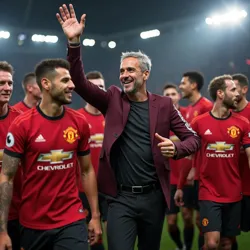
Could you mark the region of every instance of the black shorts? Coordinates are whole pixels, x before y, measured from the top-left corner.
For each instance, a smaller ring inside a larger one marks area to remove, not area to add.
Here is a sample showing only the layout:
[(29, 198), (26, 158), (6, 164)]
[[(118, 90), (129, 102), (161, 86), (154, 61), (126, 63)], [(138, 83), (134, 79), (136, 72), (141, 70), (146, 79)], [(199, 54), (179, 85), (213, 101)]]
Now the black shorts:
[(194, 209), (197, 211), (199, 211), (200, 207), (199, 209), (199, 182), (198, 180), (194, 180)]
[(12, 250), (20, 250), (20, 225), (18, 220), (10, 220), (9, 219), (7, 228), (8, 230), (8, 234), (11, 239), (12, 243)]
[[(193, 206), (194, 188), (192, 185), (185, 185), (183, 188), (183, 193), (184, 207), (188, 208), (192, 208), (195, 206)], [(170, 210), (168, 207), (166, 210), (166, 215), (174, 214), (178, 214), (180, 210), (180, 208), (175, 204), (174, 197), (177, 189), (177, 185), (171, 185), (171, 191), (170, 206)]]
[(203, 200), (199, 202), (200, 208), (200, 221), (203, 233), (212, 232), (221, 232), (221, 235), (225, 237), (232, 237), (236, 236), (240, 234), (241, 207), (241, 201), (232, 203), (219, 203), (211, 201)]
[[(101, 214), (101, 218), (103, 222), (107, 221), (108, 205), (106, 198), (102, 195), (100, 193), (98, 197), (99, 205), (99, 209)], [(91, 213), (89, 204), (85, 193), (81, 192), (80, 191), (79, 196), (81, 200), (87, 216), (86, 218), (87, 224), (90, 221), (91, 217)]]
[(85, 220), (81, 220), (76, 222), (75, 222), (56, 229), (46, 230), (37, 230), (28, 228), (21, 226), (21, 249), (28, 250), (73, 250), (71, 249), (78, 250), (89, 250), (88, 237), (88, 232)]
[(241, 231), (246, 232), (250, 231), (250, 196), (243, 196), (241, 207)]

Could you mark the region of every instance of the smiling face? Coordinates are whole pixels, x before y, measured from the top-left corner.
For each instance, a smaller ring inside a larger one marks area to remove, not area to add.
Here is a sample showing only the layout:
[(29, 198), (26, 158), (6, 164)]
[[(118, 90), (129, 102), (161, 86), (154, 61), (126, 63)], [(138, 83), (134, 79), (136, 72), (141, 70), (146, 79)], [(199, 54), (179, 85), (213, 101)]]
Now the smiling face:
[(130, 94), (134, 94), (140, 91), (141, 89), (145, 87), (146, 81), (148, 79), (149, 75), (149, 71), (145, 70), (147, 71), (142, 72), (139, 61), (137, 58), (129, 57), (124, 59), (121, 63), (120, 68), (120, 81), (122, 86), (125, 93)]
[(72, 94), (75, 87), (74, 83), (72, 82), (70, 74), (68, 70), (63, 68), (58, 68), (56, 69), (55, 70), (55, 74), (53, 78), (51, 78), (51, 80), (47, 78), (43, 78), (41, 81), (43, 87), (51, 97), (52, 100), (60, 104), (60, 105), (69, 104), (72, 102)]
[(0, 70), (0, 105), (2, 105), (9, 102), (12, 94), (13, 88), (13, 79), (12, 74), (6, 71)]

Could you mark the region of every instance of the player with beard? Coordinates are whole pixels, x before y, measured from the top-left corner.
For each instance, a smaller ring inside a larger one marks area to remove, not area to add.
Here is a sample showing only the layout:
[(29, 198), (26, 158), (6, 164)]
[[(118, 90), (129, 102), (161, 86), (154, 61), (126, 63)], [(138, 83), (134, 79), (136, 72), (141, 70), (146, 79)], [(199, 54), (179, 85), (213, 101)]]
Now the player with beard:
[(9, 204), (12, 197), (13, 179), (18, 168), (18, 164), (22, 159), (23, 179), (22, 197), (20, 209), (21, 239), (21, 248), (26, 250), (37, 249), (54, 250), (58, 249), (79, 250), (88, 249), (88, 233), (84, 218), (85, 218), (82, 204), (79, 198), (76, 176), (77, 167), (80, 163), (83, 184), (92, 212), (92, 218), (89, 224), (89, 240), (90, 244), (96, 243), (101, 232), (96, 179), (89, 155), (89, 127), (84, 116), (64, 105), (71, 103), (74, 86), (70, 75), (68, 62), (62, 59), (43, 60), (36, 68), (35, 74), (43, 95), (42, 101), (39, 105), (17, 117), (11, 125), (8, 131), (3, 157), (2, 170), (0, 177), (0, 249), (11, 249), (11, 242), (7, 232), (7, 217), (9, 209)]
[[(75, 91), (87, 102), (102, 112), (105, 116), (105, 129), (103, 145), (100, 157), (98, 173), (98, 190), (108, 196), (109, 202), (107, 225), (108, 250), (133, 250), (138, 235), (138, 250), (159, 250), (165, 214), (166, 202), (169, 202), (170, 195), (169, 184), (169, 164), (168, 159), (174, 157), (178, 159), (194, 153), (199, 147), (199, 139), (186, 123), (174, 106), (170, 98), (153, 94), (147, 91), (146, 84), (151, 72), (151, 59), (142, 52), (127, 52), (122, 54), (120, 64), (120, 81), (122, 90), (113, 84), (105, 91), (87, 80), (83, 68), (81, 57), (80, 37), (84, 30), (86, 14), (82, 16), (79, 23), (72, 5), (68, 7), (64, 5), (59, 8), (60, 13), (56, 15), (69, 42), (68, 51), (68, 59), (71, 65), (71, 75), (76, 85)], [(174, 143), (168, 139), (170, 128), (182, 141)]]
[[(247, 155), (245, 153), (243, 149), (241, 152), (240, 158), (240, 162), (242, 181), (242, 186), (243, 198), (242, 202), (241, 221), (241, 230), (245, 232), (246, 232), (250, 231), (250, 213), (249, 215), (250, 207), (250, 187), (249, 183), (250, 177), (250, 172), (247, 159)], [(233, 111), (236, 112), (236, 113), (245, 117), (250, 121), (250, 103), (247, 101), (246, 96), (247, 95), (249, 82), (247, 77), (245, 75), (241, 74), (234, 74), (236, 75), (232, 75), (232, 77), (236, 85), (237, 90), (239, 93), (237, 108)]]
[[(190, 71), (183, 74), (181, 82), (179, 86), (181, 93), (182, 99), (187, 99), (190, 103), (186, 109), (184, 117), (188, 123), (191, 123), (194, 118), (211, 110), (212, 108), (212, 102), (207, 99), (201, 95), (201, 90), (204, 84), (204, 78), (202, 74), (198, 72), (194, 71)], [(188, 169), (192, 169), (189, 174), (189, 178), (194, 178), (193, 197), (193, 207), (189, 207), (185, 209), (185, 217), (189, 222), (193, 222), (193, 208), (196, 210), (196, 224), (200, 232), (198, 240), (198, 244), (200, 249), (204, 244), (204, 238), (201, 232), (199, 211), (198, 198), (198, 192), (199, 168), (199, 152), (197, 152), (195, 156), (192, 157), (192, 161), (186, 162), (185, 167), (181, 169), (178, 187), (183, 189), (183, 186), (186, 182), (186, 175), (188, 173)], [(184, 230), (184, 238), (186, 238), (188, 242), (192, 244), (194, 234), (194, 230), (193, 223), (189, 223), (189, 227)], [(186, 173), (182, 171), (187, 171)], [(191, 201), (188, 202), (191, 204)]]
[[(0, 168), (2, 167), (3, 153), (4, 148), (6, 143), (6, 137), (8, 132), (8, 128), (16, 117), (20, 115), (20, 112), (9, 106), (9, 102), (12, 94), (13, 88), (13, 76), (14, 72), (12, 66), (6, 62), (0, 61)], [(13, 243), (12, 250), (20, 250), (20, 244), (19, 221), (19, 209), (21, 198), (21, 183), (22, 173), (20, 167), (14, 181), (13, 192), (13, 197), (10, 206), (9, 214), (8, 219), (8, 233)]]
[[(78, 112), (82, 113), (85, 117), (89, 125), (90, 133), (90, 149), (91, 161), (97, 176), (98, 171), (99, 159), (103, 141), (105, 121), (104, 117), (99, 110), (94, 107), (88, 103), (87, 103), (84, 108), (79, 109)], [(91, 71), (86, 74), (86, 78), (101, 89), (105, 89), (105, 85), (104, 78), (101, 72), (95, 71)], [(107, 220), (107, 213), (108, 207), (106, 199), (103, 195), (99, 195), (99, 207), (101, 215), (101, 218), (104, 223), (106, 230)], [(91, 218), (91, 213), (87, 198), (84, 192), (81, 181), (80, 179), (79, 187), (80, 197), (83, 203), (83, 205), (87, 214), (87, 219), (87, 224)], [(104, 248), (102, 237), (101, 237), (97, 244), (91, 246), (91, 250), (103, 250)]]
[(23, 89), (25, 93), (25, 97), (24, 100), (19, 102), (13, 106), (15, 109), (20, 110), (23, 112), (27, 111), (36, 106), (41, 99), (41, 91), (36, 81), (36, 78), (35, 73), (30, 73), (26, 74), (23, 80), (22, 85)]
[[(184, 165), (189, 165), (190, 159), (184, 158), (177, 161), (170, 158), (170, 163), (171, 171), (170, 176), (171, 192), (170, 209), (167, 209), (167, 219), (168, 231), (170, 236), (175, 243), (178, 249), (183, 249), (190, 250), (192, 245), (192, 240), (190, 243), (190, 239), (185, 238), (187, 234), (184, 233), (184, 241), (185, 247), (183, 244), (181, 239), (180, 230), (177, 223), (177, 216), (180, 210), (176, 205), (174, 201), (174, 196), (177, 189), (180, 168)], [(182, 217), (184, 221), (184, 232), (188, 230), (191, 227), (193, 227), (192, 217), (186, 217), (186, 208), (193, 208), (193, 189), (191, 185), (185, 185), (183, 190), (184, 192), (184, 205), (182, 209)], [(180, 95), (177, 86), (173, 84), (166, 84), (163, 89), (163, 95), (171, 98), (175, 106), (180, 112), (185, 117), (185, 108), (179, 105)], [(170, 140), (175, 141), (179, 141), (179, 139), (171, 130), (170, 135)]]
[[(233, 238), (240, 234), (241, 207), (242, 191), (242, 185), (239, 166), (240, 148), (242, 144), (247, 154), (248, 163), (250, 163), (250, 125), (248, 119), (240, 115), (230, 111), (230, 109), (236, 109), (239, 94), (233, 81), (231, 75), (224, 75), (214, 78), (211, 82), (208, 87), (210, 95), (214, 102), (214, 105), (211, 112), (206, 113), (194, 119), (191, 124), (192, 128), (200, 135), (202, 141), (200, 165), (199, 201), (202, 231), (205, 235), (205, 249), (210, 250), (218, 249), (220, 243), (222, 250), (231, 249)], [(176, 203), (181, 202), (182, 196), (182, 191), (177, 190), (176, 197)]]

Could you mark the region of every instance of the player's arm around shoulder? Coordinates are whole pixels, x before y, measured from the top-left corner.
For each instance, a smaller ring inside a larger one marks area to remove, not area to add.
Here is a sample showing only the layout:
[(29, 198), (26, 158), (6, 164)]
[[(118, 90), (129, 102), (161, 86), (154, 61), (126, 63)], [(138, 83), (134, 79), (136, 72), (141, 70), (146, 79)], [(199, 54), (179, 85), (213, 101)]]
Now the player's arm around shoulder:
[(243, 147), (244, 148), (248, 159), (248, 164), (250, 169), (250, 123), (244, 116), (244, 118), (243, 120), (241, 116), (242, 124), (243, 122), (245, 126), (244, 127), (243, 135), (242, 139), (242, 143)]

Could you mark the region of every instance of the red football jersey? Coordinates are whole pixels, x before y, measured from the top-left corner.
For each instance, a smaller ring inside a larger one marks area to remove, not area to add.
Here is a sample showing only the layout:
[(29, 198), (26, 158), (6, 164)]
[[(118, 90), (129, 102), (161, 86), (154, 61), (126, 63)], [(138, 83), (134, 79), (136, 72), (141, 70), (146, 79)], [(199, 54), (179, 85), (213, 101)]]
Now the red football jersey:
[(220, 119), (213, 117), (211, 113), (206, 113), (196, 118), (195, 118), (191, 124), (192, 127), (201, 138), (200, 165), (200, 173), (199, 200), (207, 200), (224, 203), (236, 202), (242, 199), (242, 187), (239, 166), (239, 159), (241, 142), (244, 147), (250, 147), (250, 132), (249, 121), (245, 118), (232, 112), (229, 117), (225, 119)]
[[(185, 164), (185, 166), (191, 162), (189, 159), (185, 158), (184, 158), (177, 160), (173, 160), (171, 157), (169, 160), (171, 170), (170, 175), (170, 184), (173, 185), (177, 185), (178, 183), (179, 176), (180, 170), (181, 166), (182, 168)], [(171, 131), (170, 130), (170, 135), (169, 139), (174, 142), (177, 141), (179, 141), (179, 138)], [(185, 117), (185, 107), (180, 107), (179, 110), (182, 116)]]
[[(250, 196), (250, 171), (247, 156), (243, 148), (241, 148), (240, 161), (239, 163), (241, 172), (242, 182), (242, 189), (243, 195), (245, 195)], [(242, 110), (239, 112), (235, 112), (238, 114), (243, 116), (249, 120), (250, 122), (250, 103), (248, 103), (246, 107)]]
[(31, 108), (27, 106), (24, 102), (25, 101), (21, 101), (12, 106), (17, 110), (21, 110), (19, 111), (25, 112), (31, 109)]
[[(190, 123), (191, 123), (194, 118), (207, 112), (211, 111), (213, 104), (211, 101), (204, 97), (201, 97), (195, 104), (191, 105), (190, 105), (186, 108), (185, 117), (186, 121)], [(194, 179), (197, 180), (199, 179), (199, 170), (200, 164), (195, 164), (199, 162), (199, 155), (198, 153), (194, 155), (192, 161), (189, 161), (189, 165), (190, 163), (196, 170)], [(191, 169), (191, 165), (190, 166)]]
[(23, 170), (23, 183), (22, 198), (20, 210), (20, 224), (31, 229), (46, 230), (60, 227), (72, 223), (85, 217), (82, 204), (79, 198), (76, 175), (78, 159), (77, 155), (83, 156), (89, 154), (89, 127), (83, 115), (78, 112), (64, 106), (63, 114), (57, 117), (49, 117), (42, 113), (38, 106), (18, 116), (10, 126), (6, 141), (6, 146), (4, 152), (8, 155), (21, 158)]
[[(9, 220), (14, 220), (19, 218), (19, 209), (21, 200), (22, 178), (22, 173), (21, 168), (18, 168), (18, 170), (15, 177), (13, 187), (13, 196), (9, 211)], [(6, 142), (6, 138), (8, 131), (9, 127), (16, 117), (20, 115), (19, 111), (11, 107), (8, 107), (8, 112), (5, 116), (1, 116), (0, 119), (0, 139), (1, 137), (0, 144), (0, 167), (2, 167), (2, 163), (3, 153), (5, 146)]]
[(90, 144), (90, 149), (92, 164), (94, 168), (96, 175), (98, 171), (99, 159), (99, 158), (102, 146), (104, 135), (105, 120), (103, 115), (102, 114), (98, 115), (93, 115), (88, 112), (83, 108), (82, 108), (77, 111), (84, 115), (89, 125), (90, 131), (90, 139), (91, 137)]

